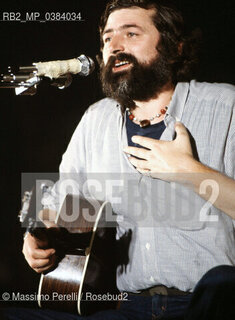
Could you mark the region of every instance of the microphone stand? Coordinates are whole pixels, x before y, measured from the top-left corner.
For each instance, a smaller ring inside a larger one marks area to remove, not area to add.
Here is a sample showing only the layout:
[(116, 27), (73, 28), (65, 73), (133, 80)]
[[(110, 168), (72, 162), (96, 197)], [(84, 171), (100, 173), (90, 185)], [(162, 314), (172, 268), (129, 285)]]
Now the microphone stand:
[[(19, 73), (13, 73), (10, 66), (8, 69), (8, 73), (0, 75), (0, 89), (10, 88), (14, 88), (16, 95), (32, 95), (36, 94), (37, 90), (37, 85), (46, 78), (37, 76), (37, 68), (34, 66), (27, 66), (25, 67), (19, 67)], [(72, 77), (70, 73), (68, 73), (59, 77), (55, 79), (50, 80), (50, 84), (59, 88), (59, 89), (63, 89), (69, 86), (72, 82)]]

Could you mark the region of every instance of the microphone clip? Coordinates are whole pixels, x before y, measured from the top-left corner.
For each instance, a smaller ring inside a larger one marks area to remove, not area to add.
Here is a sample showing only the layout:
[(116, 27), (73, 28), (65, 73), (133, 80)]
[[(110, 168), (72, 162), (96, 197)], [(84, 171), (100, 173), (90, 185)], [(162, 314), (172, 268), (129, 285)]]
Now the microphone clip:
[(21, 73), (13, 73), (10, 66), (8, 68), (8, 73), (0, 75), (0, 88), (14, 88), (15, 90), (16, 95), (33, 95), (35, 94), (37, 90), (37, 86), (40, 82), (42, 79), (36, 75), (34, 71), (35, 67), (27, 67), (27, 71), (21, 71)]

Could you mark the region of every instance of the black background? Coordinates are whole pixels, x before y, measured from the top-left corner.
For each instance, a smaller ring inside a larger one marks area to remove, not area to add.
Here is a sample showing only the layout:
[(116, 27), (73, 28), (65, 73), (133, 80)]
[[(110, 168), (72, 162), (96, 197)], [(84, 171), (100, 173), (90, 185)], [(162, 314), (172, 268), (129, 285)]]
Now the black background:
[[(0, 189), (1, 203), (0, 224), (1, 228), (0, 275), (0, 292), (16, 292), (27, 293), (36, 292), (39, 276), (28, 267), (21, 252), (23, 231), (17, 219), (21, 204), (21, 172), (57, 172), (61, 157), (81, 116), (89, 105), (102, 97), (97, 75), (98, 65), (95, 72), (87, 78), (73, 77), (72, 85), (63, 91), (44, 83), (39, 84), (36, 96), (16, 96), (13, 89), (0, 89), (1, 127), (0, 125), (1, 179)], [(94, 59), (99, 50), (99, 42), (97, 25), (106, 1), (100, 0), (36, 1), (15, 1), (0, 3), (0, 13), (8, 11), (23, 13), (37, 11), (42, 15), (46, 12), (81, 12), (83, 21), (77, 22), (49, 22), (45, 23), (33, 22), (22, 23), (18, 22), (0, 22), (0, 73), (6, 72), (9, 65), (15, 67), (29, 65), (33, 62), (75, 58), (83, 52)], [(203, 33), (204, 44), (201, 56), (201, 67), (198, 79), (204, 81), (234, 83), (233, 60), (234, 56), (233, 43), (234, 38), (233, 11), (233, 0), (227, 0), (219, 2), (204, 0), (179, 0), (173, 1), (183, 13), (188, 29), (200, 27)]]

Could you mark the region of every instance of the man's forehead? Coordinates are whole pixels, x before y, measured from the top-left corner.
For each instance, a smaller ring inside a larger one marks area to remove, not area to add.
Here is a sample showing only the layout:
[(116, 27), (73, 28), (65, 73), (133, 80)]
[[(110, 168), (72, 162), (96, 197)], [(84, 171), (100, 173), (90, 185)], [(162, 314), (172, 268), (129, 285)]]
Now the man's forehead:
[(109, 15), (106, 25), (104, 29), (103, 34), (104, 34), (111, 31), (109, 30), (115, 30), (121, 28), (125, 25), (126, 26), (133, 26), (138, 27), (144, 29), (146, 25), (153, 25), (152, 17), (155, 12), (155, 9), (145, 9), (137, 7), (132, 7), (130, 8), (124, 8), (116, 10)]

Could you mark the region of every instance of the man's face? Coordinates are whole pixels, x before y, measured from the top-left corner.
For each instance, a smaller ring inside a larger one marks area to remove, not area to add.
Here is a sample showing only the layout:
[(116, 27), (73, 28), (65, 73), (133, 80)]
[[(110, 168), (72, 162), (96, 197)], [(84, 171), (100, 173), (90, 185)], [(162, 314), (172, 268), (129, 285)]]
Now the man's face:
[(157, 48), (160, 38), (160, 34), (152, 22), (152, 17), (155, 12), (154, 10), (147, 10), (135, 7), (128, 9), (122, 9), (112, 12), (109, 17), (103, 33), (103, 40), (104, 44), (103, 51), (103, 61), (101, 65), (101, 80), (104, 93), (108, 96), (118, 100), (121, 104), (129, 102), (133, 105), (133, 101), (147, 101), (156, 96), (162, 89), (165, 84), (169, 81), (171, 74), (168, 63), (164, 57), (158, 53)]
[[(122, 52), (133, 55), (137, 59), (139, 63), (147, 64), (155, 58), (157, 54), (156, 48), (160, 38), (160, 34), (154, 25), (152, 19), (152, 15), (154, 14), (154, 10), (146, 10), (142, 8), (132, 7), (134, 8), (121, 9), (111, 13), (107, 21), (103, 34), (103, 40), (104, 44), (103, 51), (103, 61), (105, 66), (107, 64), (110, 57)], [(132, 64), (127, 62), (121, 66), (119, 63), (120, 61), (116, 60), (112, 68), (112, 72), (116, 73), (129, 70), (132, 68)]]

